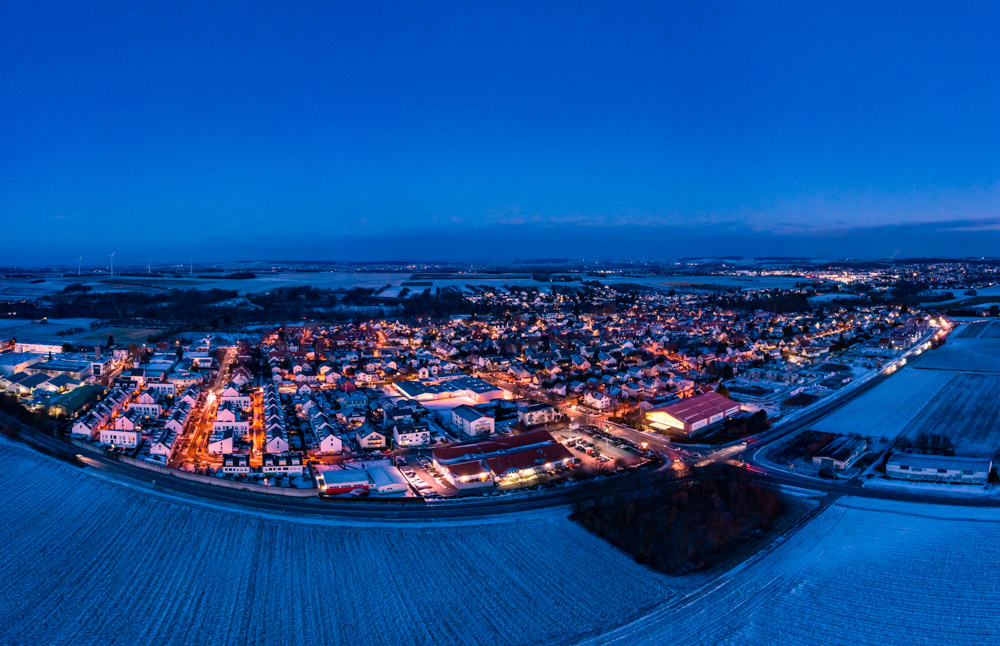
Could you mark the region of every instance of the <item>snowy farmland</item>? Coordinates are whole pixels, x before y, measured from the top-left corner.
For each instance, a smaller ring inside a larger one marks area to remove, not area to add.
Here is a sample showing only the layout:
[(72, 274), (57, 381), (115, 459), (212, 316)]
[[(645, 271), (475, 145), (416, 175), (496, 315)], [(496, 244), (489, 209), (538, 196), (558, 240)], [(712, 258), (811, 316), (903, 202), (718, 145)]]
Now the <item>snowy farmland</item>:
[(961, 326), (954, 335), (960, 338), (1000, 338), (1000, 322), (996, 321), (976, 321)]
[(920, 411), (945, 388), (954, 377), (952, 373), (926, 370), (905, 369), (881, 383), (868, 392), (828, 415), (815, 425), (816, 430), (838, 434), (857, 434), (867, 437), (892, 439), (909, 426)]
[(981, 337), (961, 337), (951, 336), (945, 344), (921, 357), (914, 367), (927, 370), (970, 371), (1000, 373), (1000, 338)]
[[(1000, 374), (959, 373), (926, 405), (907, 427), (905, 434), (914, 440), (921, 433), (945, 435), (952, 440), (957, 455), (990, 458), (1000, 452)], [(934, 371), (914, 371), (932, 375)]]
[(426, 643), (565, 644), (636, 618), (672, 596), (666, 578), (648, 571), (556, 512), (538, 512), (473, 521), (406, 524), (291, 520), (195, 504), (130, 488), (36, 454), (0, 439), (0, 486), (6, 492), (0, 504), (0, 543), (5, 549), (0, 564), (0, 644), (327, 644)]
[(1000, 573), (1000, 509), (970, 509), (854, 499), (847, 499), (827, 510), (775, 550), (745, 568), (738, 568), (699, 594), (675, 603), (669, 603), (639, 620), (607, 634), (593, 636), (587, 644), (655, 645), (671, 643), (692, 644), (815, 644), (855, 646), (859, 644), (900, 645), (926, 644), (977, 645), (1000, 640), (1000, 588), (995, 584)]

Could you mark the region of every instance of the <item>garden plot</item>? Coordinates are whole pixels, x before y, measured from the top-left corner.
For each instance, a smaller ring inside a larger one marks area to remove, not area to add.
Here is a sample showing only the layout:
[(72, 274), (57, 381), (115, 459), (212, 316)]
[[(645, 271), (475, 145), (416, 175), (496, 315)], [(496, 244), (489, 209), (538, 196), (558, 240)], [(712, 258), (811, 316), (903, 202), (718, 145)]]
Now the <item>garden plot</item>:
[(986, 372), (1000, 373), (1000, 338), (954, 337), (949, 338), (945, 344), (932, 351), (924, 353), (914, 364), (914, 368), (922, 370), (940, 370)]
[[(926, 405), (907, 427), (904, 434), (912, 439), (923, 433), (944, 435), (953, 442), (956, 454), (975, 457), (992, 457), (1000, 451), (1000, 375), (969, 373), (959, 373)], [(934, 371), (914, 371), (930, 373)]]
[(922, 371), (906, 369), (879, 384), (863, 395), (851, 401), (817, 423), (813, 428), (820, 431), (838, 434), (856, 434), (866, 437), (892, 439), (909, 426), (918, 413), (936, 396), (944, 389), (955, 376), (951, 373), (931, 370)]
[(108, 481), (0, 439), (0, 485), (5, 493), (0, 503), (0, 542), (5, 552), (0, 564), (0, 644), (273, 644), (277, 645), (402, 643), (566, 644), (638, 617), (672, 596), (666, 578), (649, 571), (556, 512), (538, 512), (472, 521), (402, 524), (277, 518), (188, 503)]
[(996, 583), (1000, 570), (1000, 511), (849, 499), (831, 507), (773, 551), (745, 568), (738, 568), (703, 592), (679, 604), (670, 604), (623, 628), (590, 637), (589, 644), (651, 645), (666, 644), (735, 644), (754, 645), (795, 644), (911, 646), (917, 644), (979, 645), (1000, 640), (1000, 587)]

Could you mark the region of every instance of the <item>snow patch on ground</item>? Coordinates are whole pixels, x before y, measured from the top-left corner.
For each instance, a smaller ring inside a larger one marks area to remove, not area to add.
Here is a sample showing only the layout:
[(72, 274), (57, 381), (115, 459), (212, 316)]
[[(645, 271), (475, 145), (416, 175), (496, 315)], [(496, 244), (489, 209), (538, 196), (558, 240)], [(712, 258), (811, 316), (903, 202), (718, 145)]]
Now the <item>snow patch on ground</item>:
[(707, 589), (678, 602), (670, 602), (636, 622), (607, 633), (595, 635), (583, 643), (636, 645), (673, 643), (694, 644), (818, 644), (841, 645), (984, 644), (1000, 638), (1000, 588), (995, 584), (1000, 571), (1000, 509), (973, 509), (848, 498), (823, 512), (781, 546), (746, 568), (738, 568)]
[(0, 501), (0, 542), (6, 553), (0, 561), (0, 642), (16, 644), (253, 644), (489, 643), (493, 644), (576, 643), (585, 635), (633, 619), (674, 595), (664, 578), (644, 568), (557, 513), (508, 517), (505, 522), (388, 527), (290, 521), (195, 505), (86, 475), (80, 470), (9, 443), (0, 443), (0, 485), (6, 493)]

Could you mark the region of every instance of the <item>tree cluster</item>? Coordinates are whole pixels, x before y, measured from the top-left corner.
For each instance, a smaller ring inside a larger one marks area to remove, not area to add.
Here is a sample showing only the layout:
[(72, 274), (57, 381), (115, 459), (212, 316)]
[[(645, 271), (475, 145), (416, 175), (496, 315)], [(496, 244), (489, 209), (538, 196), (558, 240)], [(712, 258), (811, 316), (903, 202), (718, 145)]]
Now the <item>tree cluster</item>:
[(783, 504), (779, 493), (764, 487), (750, 478), (742, 469), (716, 468), (707, 477), (676, 487), (663, 487), (619, 494), (578, 504), (571, 517), (592, 532), (632, 555), (638, 562), (667, 573), (684, 573), (706, 567), (732, 547), (758, 532), (769, 529), (783, 511)]

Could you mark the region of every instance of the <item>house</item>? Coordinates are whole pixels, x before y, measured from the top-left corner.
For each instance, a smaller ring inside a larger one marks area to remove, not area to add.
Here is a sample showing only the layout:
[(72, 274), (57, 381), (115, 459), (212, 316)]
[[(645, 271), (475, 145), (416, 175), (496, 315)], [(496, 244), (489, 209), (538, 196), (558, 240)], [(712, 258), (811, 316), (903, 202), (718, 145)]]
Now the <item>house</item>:
[(609, 410), (613, 405), (612, 398), (607, 394), (600, 391), (588, 392), (584, 395), (584, 404), (592, 408), (599, 410)]
[(714, 392), (708, 392), (650, 409), (646, 414), (646, 420), (653, 428), (666, 431), (679, 432), (689, 437), (719, 422), (740, 412), (740, 405), (724, 396)]
[(220, 397), (220, 405), (233, 404), (238, 408), (245, 411), (251, 409), (251, 396), (240, 392), (234, 383), (229, 383), (223, 390)]
[(235, 386), (240, 387), (250, 382), (252, 378), (250, 371), (244, 366), (239, 366), (232, 374), (231, 381)]
[(121, 446), (129, 448), (134, 448), (138, 446), (141, 441), (141, 430), (137, 429), (113, 428), (108, 429), (102, 429), (100, 432), (100, 443), (115, 446)]
[(169, 461), (172, 457), (177, 444), (176, 440), (179, 434), (170, 429), (164, 427), (152, 440), (149, 449), (150, 456), (159, 456), (159, 461), (165, 463)]
[(166, 421), (164, 423), (164, 428), (170, 429), (177, 434), (183, 433), (191, 416), (192, 407), (182, 401), (168, 412)]
[(137, 431), (141, 431), (143, 417), (139, 411), (135, 411), (130, 409), (127, 413), (119, 416), (115, 419), (114, 426), (115, 430)]
[(240, 440), (246, 437), (249, 433), (249, 423), (241, 414), (234, 403), (229, 403), (220, 406), (217, 412), (215, 421), (213, 423), (213, 434), (227, 431), (231, 431), (236, 439)]
[(293, 475), (302, 475), (303, 471), (303, 463), (301, 454), (284, 452), (282, 453), (264, 453), (261, 472), (265, 474), (274, 475), (284, 474)]
[(452, 424), (456, 429), (469, 436), (473, 437), (493, 434), (495, 429), (495, 421), (493, 417), (482, 412), (468, 405), (461, 405), (452, 409)]
[(139, 394), (137, 398), (129, 404), (129, 410), (134, 411), (145, 418), (158, 418), (161, 412), (161, 407), (153, 391), (149, 389)]
[(356, 438), (361, 448), (365, 450), (382, 449), (386, 447), (386, 436), (376, 428), (369, 425), (370, 426), (364, 426), (357, 431)]
[(176, 388), (175, 384), (168, 382), (163, 382), (155, 381), (147, 384), (147, 389), (153, 392), (157, 398), (174, 397), (176, 393)]
[(327, 416), (318, 410), (310, 415), (309, 420), (315, 441), (315, 450), (320, 453), (329, 454), (339, 454), (343, 452), (342, 440), (335, 431), (333, 425), (329, 423)]
[(851, 466), (867, 449), (867, 441), (862, 438), (847, 436), (838, 436), (813, 456), (812, 463), (822, 468), (830, 468), (834, 470), (842, 470)]
[(95, 438), (99, 431), (100, 427), (105, 421), (103, 417), (96, 411), (91, 410), (85, 416), (75, 421), (71, 429), (71, 436), (89, 439)]
[(250, 457), (248, 454), (236, 453), (231, 453), (223, 455), (223, 463), (222, 470), (224, 474), (245, 475), (249, 474), (251, 470), (250, 463)]
[(234, 444), (234, 432), (231, 430), (225, 430), (223, 431), (213, 431), (209, 439), (208, 448), (208, 453), (217, 455), (220, 454), (232, 453)]
[(193, 386), (186, 389), (183, 393), (180, 398), (177, 399), (175, 403), (184, 403), (193, 408), (197, 402), (199, 394), (199, 388)]
[(397, 422), (392, 426), (394, 443), (396, 447), (425, 446), (430, 443), (430, 432), (429, 427), (426, 422), (409, 423), (405, 422)]
[(518, 420), (522, 425), (527, 427), (536, 426), (553, 423), (559, 419), (560, 415), (557, 409), (549, 404), (541, 403), (527, 403), (518, 405), (517, 410)]
[(265, 451), (276, 454), (287, 452), (289, 448), (286, 429), (283, 423), (272, 423), (267, 426), (265, 430)]
[(908, 480), (958, 483), (967, 484), (986, 484), (992, 465), (991, 458), (985, 458), (915, 454), (896, 452), (889, 457), (886, 463), (886, 474), (889, 478)]

